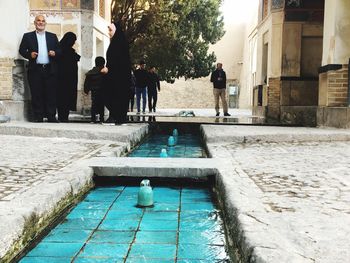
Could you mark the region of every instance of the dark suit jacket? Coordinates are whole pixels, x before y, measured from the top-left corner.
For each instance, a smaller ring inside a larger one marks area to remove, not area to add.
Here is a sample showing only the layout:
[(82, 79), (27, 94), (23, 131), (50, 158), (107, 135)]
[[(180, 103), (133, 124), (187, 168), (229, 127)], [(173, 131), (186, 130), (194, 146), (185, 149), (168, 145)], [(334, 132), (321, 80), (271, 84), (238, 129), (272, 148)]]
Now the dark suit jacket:
[[(19, 53), (25, 58), (29, 60), (28, 70), (35, 70), (36, 59), (32, 59), (31, 56), (31, 52), (38, 52), (38, 43), (36, 35), (36, 31), (32, 31), (24, 34), (19, 48)], [(55, 57), (49, 57), (50, 62), (51, 66), (51, 73), (57, 73), (57, 65), (56, 61), (59, 56), (61, 55), (61, 51), (58, 40), (56, 34), (49, 32), (45, 32), (46, 41), (47, 45), (47, 49), (48, 51), (52, 50), (56, 53)]]

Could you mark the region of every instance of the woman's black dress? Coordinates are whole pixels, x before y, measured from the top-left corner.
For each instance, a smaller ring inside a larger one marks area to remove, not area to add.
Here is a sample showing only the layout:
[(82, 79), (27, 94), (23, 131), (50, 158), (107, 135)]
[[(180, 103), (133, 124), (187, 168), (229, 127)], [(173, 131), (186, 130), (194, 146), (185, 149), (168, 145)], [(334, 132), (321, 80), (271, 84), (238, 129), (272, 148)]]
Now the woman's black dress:
[(59, 82), (57, 94), (57, 105), (58, 117), (59, 121), (64, 122), (68, 121), (69, 110), (76, 111), (77, 97), (78, 71), (78, 64), (77, 64), (80, 59), (80, 57), (72, 47), (76, 40), (76, 35), (71, 32), (67, 32), (64, 36), (60, 42), (61, 50), (62, 48), (62, 56), (61, 56), (58, 64), (59, 66)]
[(109, 45), (106, 56), (108, 72), (105, 79), (104, 92), (105, 96), (105, 104), (110, 112), (110, 117), (112, 117), (116, 124), (127, 122), (127, 116), (131, 79), (131, 65), (129, 51), (129, 46), (124, 33), (119, 22), (115, 23), (116, 31)]

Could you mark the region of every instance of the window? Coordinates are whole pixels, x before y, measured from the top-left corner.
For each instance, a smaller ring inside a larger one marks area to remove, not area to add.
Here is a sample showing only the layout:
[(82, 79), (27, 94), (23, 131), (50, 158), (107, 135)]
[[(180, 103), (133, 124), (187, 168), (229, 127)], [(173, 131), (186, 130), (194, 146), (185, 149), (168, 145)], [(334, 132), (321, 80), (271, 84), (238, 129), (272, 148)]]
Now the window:
[(105, 18), (105, 0), (99, 0), (99, 15), (104, 18)]
[(268, 9), (269, 0), (263, 0), (263, 11), (262, 9), (263, 13), (263, 19), (264, 19), (266, 18), (268, 14), (268, 11), (269, 7)]

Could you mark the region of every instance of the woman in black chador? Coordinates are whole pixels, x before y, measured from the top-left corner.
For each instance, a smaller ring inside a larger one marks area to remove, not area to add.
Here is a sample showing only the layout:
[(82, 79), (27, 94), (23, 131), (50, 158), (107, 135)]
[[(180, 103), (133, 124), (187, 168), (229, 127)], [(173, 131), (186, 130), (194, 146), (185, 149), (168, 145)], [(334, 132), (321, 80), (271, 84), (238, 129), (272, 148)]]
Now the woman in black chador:
[(59, 61), (59, 82), (57, 96), (57, 104), (58, 118), (60, 122), (68, 122), (69, 110), (76, 111), (77, 95), (78, 71), (78, 66), (77, 64), (80, 59), (80, 55), (78, 55), (73, 47), (76, 40), (76, 35), (72, 32), (67, 32), (63, 37), (60, 42), (60, 46), (62, 51), (62, 55)]
[(110, 112), (109, 120), (112, 116), (113, 121), (117, 124), (125, 123), (127, 120), (127, 116), (131, 79), (131, 65), (129, 51), (129, 46), (124, 33), (122, 30), (120, 22), (109, 24), (108, 28), (111, 41), (106, 54), (107, 66), (107, 72), (105, 80), (105, 104)]

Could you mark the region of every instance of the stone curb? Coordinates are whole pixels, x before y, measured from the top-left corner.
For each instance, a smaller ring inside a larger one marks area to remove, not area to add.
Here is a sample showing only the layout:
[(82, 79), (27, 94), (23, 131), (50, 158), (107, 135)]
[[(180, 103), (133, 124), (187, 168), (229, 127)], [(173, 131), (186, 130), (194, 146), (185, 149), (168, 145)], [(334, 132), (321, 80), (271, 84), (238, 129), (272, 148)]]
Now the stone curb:
[(216, 143), (220, 144), (233, 143), (269, 143), (292, 142), (321, 142), (344, 141), (350, 141), (350, 129), (332, 129), (310, 128), (302, 128), (296, 127), (292, 128), (282, 127), (269, 127), (235, 126), (220, 126), (220, 127), (212, 125), (201, 125), (201, 132), (206, 143)]
[(37, 137), (61, 137), (73, 139), (103, 140), (107, 140), (123, 142), (127, 142), (128, 144), (135, 145), (141, 137), (148, 133), (148, 124), (129, 124), (118, 126), (87, 125), (84, 127), (70, 126), (63, 124), (54, 124), (48, 123), (34, 125), (33, 123), (8, 123), (0, 125), (0, 134), (9, 135), (34, 136)]
[(120, 158), (93, 158), (86, 161), (89, 166), (93, 168), (96, 175), (101, 176), (114, 176), (149, 177), (161, 177), (165, 178), (169, 177), (182, 178), (201, 178), (216, 174), (215, 164), (213, 159), (193, 158), (156, 158), (122, 157)]

